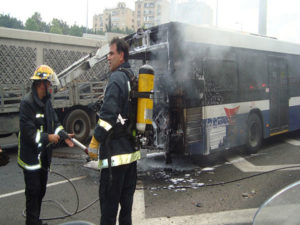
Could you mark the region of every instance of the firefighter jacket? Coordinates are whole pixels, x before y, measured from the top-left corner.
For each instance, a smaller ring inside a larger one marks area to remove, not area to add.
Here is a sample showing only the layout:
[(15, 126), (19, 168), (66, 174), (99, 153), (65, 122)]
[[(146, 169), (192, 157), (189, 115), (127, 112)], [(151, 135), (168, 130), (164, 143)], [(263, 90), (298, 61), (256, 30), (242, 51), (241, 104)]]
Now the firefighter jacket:
[(19, 115), (20, 119), (20, 125), (18, 149), (18, 163), (21, 168), (28, 170), (37, 170), (42, 168), (41, 158), (46, 159), (47, 165), (43, 165), (43, 167), (49, 167), (51, 162), (52, 152), (52, 147), (48, 140), (48, 134), (56, 134), (60, 135), (61, 141), (67, 138), (66, 134), (63, 130), (63, 126), (59, 123), (58, 118), (53, 108), (51, 103), (49, 94), (42, 100), (39, 99), (37, 95), (36, 88), (32, 85), (32, 91), (25, 96), (22, 100), (20, 104), (20, 111)]
[(108, 157), (111, 157), (111, 166), (113, 167), (131, 163), (138, 160), (141, 156), (139, 150), (135, 150), (133, 141), (132, 140), (132, 135), (126, 128), (131, 121), (128, 121), (130, 107), (132, 107), (129, 96), (130, 88), (130, 82), (129, 78), (124, 71), (121, 71), (121, 67), (130, 70), (130, 66), (128, 62), (125, 62), (116, 70), (111, 74), (106, 88), (103, 102), (99, 114), (99, 119), (94, 132), (94, 136), (101, 144), (99, 153), (100, 157), (99, 164), (99, 168), (108, 168)]

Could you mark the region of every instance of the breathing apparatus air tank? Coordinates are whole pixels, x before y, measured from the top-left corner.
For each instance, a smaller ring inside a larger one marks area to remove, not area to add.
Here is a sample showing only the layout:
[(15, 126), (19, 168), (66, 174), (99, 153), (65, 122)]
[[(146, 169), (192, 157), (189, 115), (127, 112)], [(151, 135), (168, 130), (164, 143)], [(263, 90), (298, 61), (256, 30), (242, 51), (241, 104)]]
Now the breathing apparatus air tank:
[(142, 97), (138, 97), (137, 106), (137, 122), (136, 127), (139, 132), (144, 133), (146, 129), (146, 125), (148, 124), (152, 125), (153, 105), (153, 99), (149, 97), (148, 98), (146, 92), (150, 97), (149, 93), (153, 92), (154, 86), (154, 68), (149, 65), (144, 65), (139, 69), (138, 88), (138, 93), (142, 94), (143, 93), (145, 94), (145, 98), (143, 95), (139, 95)]

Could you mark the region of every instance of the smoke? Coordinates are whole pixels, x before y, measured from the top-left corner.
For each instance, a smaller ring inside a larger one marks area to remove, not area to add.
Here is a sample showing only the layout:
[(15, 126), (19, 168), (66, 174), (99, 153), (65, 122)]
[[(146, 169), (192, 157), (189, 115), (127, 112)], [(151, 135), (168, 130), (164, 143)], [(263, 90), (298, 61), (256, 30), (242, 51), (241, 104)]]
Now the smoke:
[(176, 1), (171, 1), (171, 21), (173, 21), (191, 24), (196, 25), (212, 25), (213, 23), (213, 11), (211, 7), (202, 1), (192, 0), (188, 0), (188, 1), (177, 3), (174, 2)]
[[(167, 27), (161, 26), (156, 36), (158, 41), (168, 39), (168, 47), (162, 52), (158, 52), (154, 54), (148, 63), (154, 67), (155, 73), (155, 95), (153, 119), (159, 129), (157, 134), (158, 142), (165, 147), (176, 148), (181, 133), (185, 133), (185, 141), (187, 145), (191, 141), (201, 141), (203, 136), (203, 132), (206, 128), (213, 134), (218, 137), (210, 137), (210, 141), (209, 145), (216, 147), (220, 144), (223, 144), (226, 133), (226, 125), (228, 121), (218, 118), (214, 118), (203, 123), (202, 106), (219, 105), (226, 104), (229, 100), (225, 98), (224, 93), (230, 92), (236, 97), (229, 99), (232, 101), (239, 96), (236, 93), (238, 84), (237, 73), (236, 56), (232, 50), (232, 40), (216, 30), (211, 28), (204, 29), (200, 27), (177, 23), (169, 23)], [(176, 138), (169, 141), (176, 144), (172, 146), (168, 146), (168, 135)], [(179, 145), (179, 151), (184, 152), (184, 145)], [(223, 122), (215, 123), (214, 120)], [(217, 43), (223, 43), (222, 47)]]
[(187, 157), (173, 157), (173, 163), (171, 164), (166, 164), (165, 161), (164, 153), (160, 152), (162, 153), (148, 153), (146, 157), (138, 161), (138, 167), (140, 172), (144, 171), (144, 172), (156, 170), (161, 169), (169, 169), (173, 171), (190, 171), (195, 169), (199, 167), (198, 166), (192, 163), (191, 159)]
[[(151, 44), (158, 44), (165, 43), (165, 47), (151, 52), (146, 59), (146, 63), (151, 65), (155, 70), (154, 104), (153, 119), (157, 146), (174, 151), (184, 152), (190, 143), (208, 143), (206, 149), (195, 149), (198, 154), (208, 153), (209, 149), (229, 148), (245, 140), (245, 130), (241, 132), (247, 122), (237, 123), (235, 118), (238, 113), (249, 110), (250, 105), (240, 106), (242, 102), (266, 99), (268, 94), (268, 59), (265, 53), (254, 51), (255, 45), (248, 42), (257, 38), (242, 37), (242, 34), (235, 32), (225, 32), (217, 28), (201, 27), (178, 23), (170, 23), (158, 27), (151, 32)], [(226, 110), (229, 111), (237, 107), (241, 111), (236, 111), (235, 115), (227, 115)], [(264, 43), (273, 43), (265, 38)], [(214, 112), (210, 106), (215, 106)], [(238, 128), (235, 124), (242, 124)]]

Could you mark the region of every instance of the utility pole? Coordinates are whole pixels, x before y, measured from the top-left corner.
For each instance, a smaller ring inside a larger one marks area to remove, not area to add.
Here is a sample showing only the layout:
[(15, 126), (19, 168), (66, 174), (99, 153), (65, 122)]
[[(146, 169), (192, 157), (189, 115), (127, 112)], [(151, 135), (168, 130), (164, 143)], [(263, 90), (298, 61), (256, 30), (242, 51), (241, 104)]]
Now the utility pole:
[(216, 28), (218, 25), (218, 0), (216, 0)]
[(176, 0), (171, 0), (170, 9), (171, 13), (170, 14), (170, 21), (175, 21), (176, 20), (175, 17), (176, 4)]
[(258, 33), (261, 35), (267, 35), (267, 0), (259, 0), (259, 16)]
[(88, 0), (87, 0), (87, 4), (86, 11), (87, 9), (86, 14), (86, 33), (88, 33)]

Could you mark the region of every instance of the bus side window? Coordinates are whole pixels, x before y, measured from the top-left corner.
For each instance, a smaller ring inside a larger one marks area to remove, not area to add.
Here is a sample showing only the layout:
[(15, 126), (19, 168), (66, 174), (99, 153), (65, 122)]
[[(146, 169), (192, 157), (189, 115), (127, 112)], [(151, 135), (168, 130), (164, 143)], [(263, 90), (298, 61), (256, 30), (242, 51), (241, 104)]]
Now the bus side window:
[(289, 77), (289, 96), (292, 97), (299, 96), (300, 94), (300, 87), (299, 89), (300, 83), (300, 72), (299, 74), (300, 68), (300, 56), (287, 56), (288, 67)]
[(267, 63), (268, 61), (265, 54), (261, 53), (254, 52), (249, 50), (245, 51), (240, 51), (238, 56), (239, 64), (239, 72), (240, 94), (240, 101), (258, 100), (263, 99), (268, 95), (267, 89), (269, 88), (268, 75), (268, 68)]
[(230, 60), (210, 59), (205, 59), (204, 62), (204, 71), (205, 81), (207, 82), (211, 82), (215, 85), (214, 87), (216, 91), (221, 92), (233, 92), (237, 91), (237, 67), (235, 62)]

